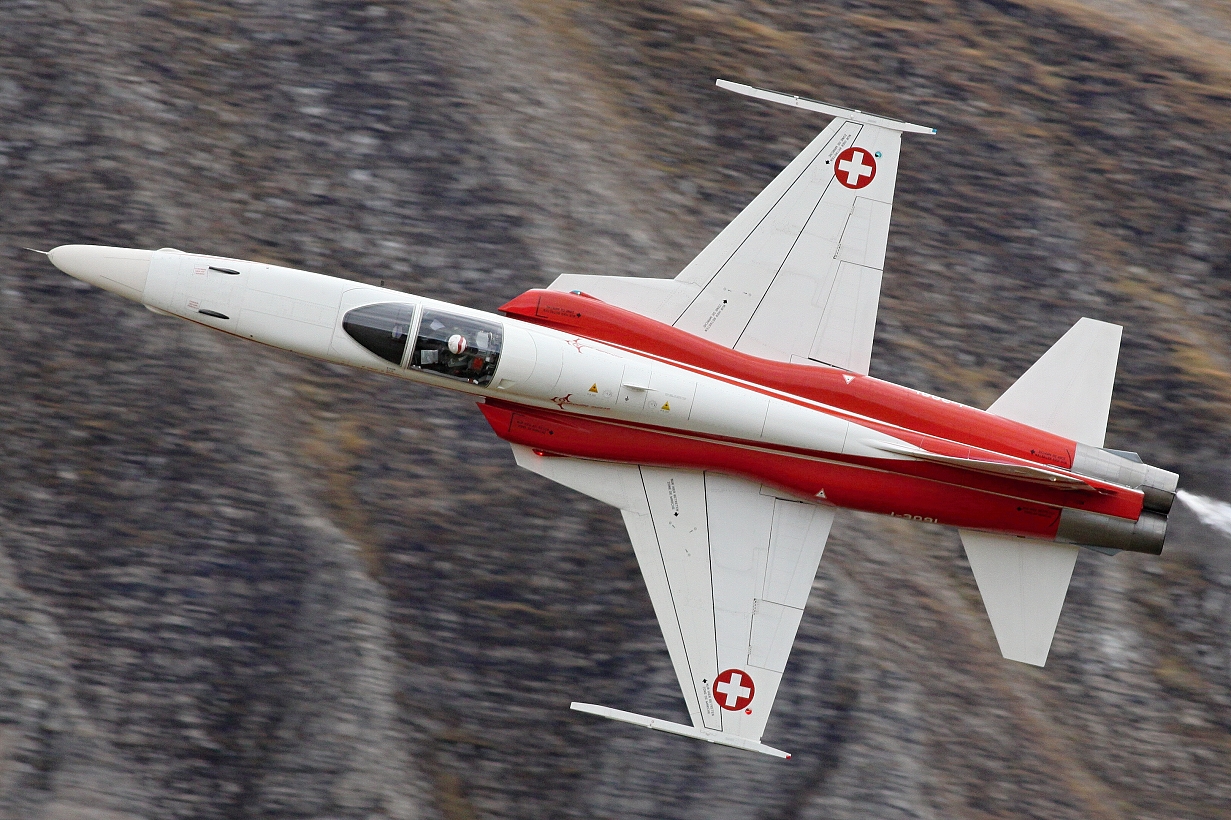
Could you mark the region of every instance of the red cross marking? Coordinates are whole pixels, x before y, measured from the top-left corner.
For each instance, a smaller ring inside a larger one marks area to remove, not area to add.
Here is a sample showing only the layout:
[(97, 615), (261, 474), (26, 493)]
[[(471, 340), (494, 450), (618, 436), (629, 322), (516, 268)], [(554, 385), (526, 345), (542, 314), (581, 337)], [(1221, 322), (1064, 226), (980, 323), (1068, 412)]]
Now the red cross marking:
[(721, 708), (732, 711), (743, 709), (750, 704), (754, 696), (755, 688), (752, 678), (744, 671), (736, 669), (728, 669), (719, 674), (715, 679), (713, 686), (713, 691), (715, 699)]
[(846, 187), (853, 189), (860, 189), (872, 182), (876, 174), (876, 164), (872, 154), (868, 151), (862, 148), (851, 146), (840, 153), (835, 162), (835, 176), (840, 183)]

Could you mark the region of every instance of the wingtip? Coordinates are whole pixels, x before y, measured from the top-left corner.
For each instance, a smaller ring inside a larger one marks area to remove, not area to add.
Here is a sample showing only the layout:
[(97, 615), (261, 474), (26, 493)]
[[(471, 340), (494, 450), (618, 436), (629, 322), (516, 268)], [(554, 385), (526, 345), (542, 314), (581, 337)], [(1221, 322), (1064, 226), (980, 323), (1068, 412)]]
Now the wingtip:
[(806, 110), (814, 111), (864, 124), (887, 128), (904, 133), (935, 134), (937, 129), (879, 116), (855, 109), (848, 109), (794, 95), (785, 94), (729, 81), (719, 78), (715, 80), (717, 87), (765, 101), (775, 102)]

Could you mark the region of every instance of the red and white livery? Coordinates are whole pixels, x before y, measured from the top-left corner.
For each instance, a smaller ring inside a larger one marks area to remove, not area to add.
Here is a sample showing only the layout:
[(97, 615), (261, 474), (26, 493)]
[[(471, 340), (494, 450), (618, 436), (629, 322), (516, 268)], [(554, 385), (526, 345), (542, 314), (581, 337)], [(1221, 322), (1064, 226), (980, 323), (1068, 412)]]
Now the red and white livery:
[(589, 704), (572, 704), (580, 711), (776, 756), (788, 755), (760, 743), (834, 516), (841, 507), (957, 527), (1004, 657), (1042, 666), (1047, 656), (1079, 547), (1160, 553), (1178, 477), (1128, 453), (1102, 449), (1122, 328), (1083, 318), (985, 412), (867, 376), (902, 133), (933, 133), (931, 129), (720, 81), (732, 91), (831, 115), (833, 121), (673, 280), (569, 274), (509, 301), (497, 315), (327, 276), (253, 262), (185, 253), (71, 245), (50, 251), (51, 262), (67, 273), (142, 303), (150, 309), (298, 353), (472, 394), (496, 434), (510, 443), (518, 465), (621, 509), (691, 717), (689, 726)]

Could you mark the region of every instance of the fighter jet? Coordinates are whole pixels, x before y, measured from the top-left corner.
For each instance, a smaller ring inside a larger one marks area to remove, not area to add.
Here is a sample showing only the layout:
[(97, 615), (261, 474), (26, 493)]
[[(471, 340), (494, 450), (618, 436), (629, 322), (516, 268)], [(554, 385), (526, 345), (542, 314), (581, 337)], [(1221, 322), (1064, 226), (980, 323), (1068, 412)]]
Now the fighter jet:
[(1179, 476), (1103, 446), (1122, 330), (1114, 324), (1083, 318), (985, 411), (868, 376), (902, 135), (935, 133), (934, 129), (719, 80), (724, 89), (830, 116), (830, 124), (673, 280), (572, 273), (511, 300), (494, 314), (312, 272), (182, 251), (67, 245), (49, 251), (50, 261), (67, 274), (143, 304), (152, 311), (302, 354), (474, 396), (496, 435), (510, 443), (516, 464), (621, 510), (692, 721), (685, 725), (597, 705), (573, 703), (576, 710), (710, 742), (789, 758), (761, 741), (836, 512), (850, 509), (957, 527), (1000, 649), (1008, 659), (1042, 666), (1046, 660), (1079, 548), (1160, 554)]

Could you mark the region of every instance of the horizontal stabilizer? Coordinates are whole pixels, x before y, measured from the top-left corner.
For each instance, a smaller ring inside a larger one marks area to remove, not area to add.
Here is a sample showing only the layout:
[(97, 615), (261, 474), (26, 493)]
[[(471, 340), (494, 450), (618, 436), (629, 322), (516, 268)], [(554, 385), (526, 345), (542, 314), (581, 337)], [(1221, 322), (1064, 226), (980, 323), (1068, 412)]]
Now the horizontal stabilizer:
[(750, 739), (700, 727), (688, 726), (660, 719), (652, 718), (608, 707), (586, 703), (572, 702), (570, 709), (643, 727), (740, 749), (756, 752), (784, 759), (790, 759), (790, 754)]
[(1095, 447), (1103, 447), (1114, 382), (1122, 331), (1120, 326), (1083, 317), (1059, 340), (988, 409), (990, 413), (1019, 422)]
[(1003, 657), (1038, 666), (1045, 664), (1079, 550), (1076, 546), (1034, 539), (991, 534), (961, 529), (960, 535)]

